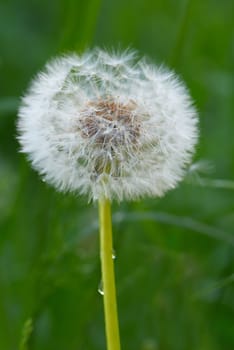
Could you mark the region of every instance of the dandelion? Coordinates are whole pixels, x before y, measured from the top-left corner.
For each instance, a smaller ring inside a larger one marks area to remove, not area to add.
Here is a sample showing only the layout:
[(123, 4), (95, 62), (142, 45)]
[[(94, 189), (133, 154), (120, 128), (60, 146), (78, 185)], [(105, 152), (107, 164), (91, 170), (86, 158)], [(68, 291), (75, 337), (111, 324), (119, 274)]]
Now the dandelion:
[(28, 154), (34, 168), (38, 170), (45, 180), (61, 191), (73, 191), (88, 195), (89, 199), (96, 200), (102, 197), (120, 200), (134, 200), (140, 197), (151, 196), (161, 196), (168, 190), (174, 187), (183, 178), (185, 167), (189, 162), (197, 139), (196, 114), (186, 89), (172, 73), (148, 64), (143, 60), (136, 61), (132, 52), (119, 55), (112, 55), (100, 50), (95, 50), (80, 57), (75, 55), (56, 59), (47, 65), (46, 70), (35, 79), (23, 100), (19, 113), (19, 128), (22, 151)]
[(190, 162), (198, 136), (197, 125), (197, 115), (186, 88), (173, 73), (161, 67), (159, 69), (145, 59), (138, 60), (134, 52), (127, 51), (119, 54), (108, 53), (98, 48), (80, 56), (70, 55), (52, 60), (33, 82), (22, 102), (19, 112), (18, 130), (22, 151), (27, 154), (33, 166), (47, 182), (53, 185), (60, 191), (70, 191), (89, 196), (89, 200), (99, 201), (100, 211), (102, 268), (107, 340), (110, 350), (120, 350), (113, 267), (110, 201), (114, 199), (119, 200), (133, 200), (147, 196), (161, 196), (176, 186), (186, 173), (186, 167)]

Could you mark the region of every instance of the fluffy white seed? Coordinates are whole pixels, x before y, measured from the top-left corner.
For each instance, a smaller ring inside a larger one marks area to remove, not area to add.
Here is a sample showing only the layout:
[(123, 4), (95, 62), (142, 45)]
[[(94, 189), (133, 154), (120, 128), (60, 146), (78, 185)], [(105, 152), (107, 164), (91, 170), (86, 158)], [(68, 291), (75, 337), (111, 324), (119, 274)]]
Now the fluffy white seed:
[(55, 59), (46, 66), (45, 70), (36, 77), (23, 100), (19, 112), (18, 129), (22, 151), (28, 154), (34, 168), (38, 170), (44, 179), (62, 191), (73, 191), (87, 195), (94, 200), (104, 196), (110, 199), (135, 199), (145, 196), (161, 196), (168, 190), (175, 187), (185, 174), (186, 165), (190, 162), (198, 136), (196, 111), (193, 107), (187, 90), (172, 72), (150, 65), (144, 60), (135, 60), (135, 53), (127, 52), (119, 54), (111, 54), (99, 49), (95, 49), (80, 56), (71, 55)]

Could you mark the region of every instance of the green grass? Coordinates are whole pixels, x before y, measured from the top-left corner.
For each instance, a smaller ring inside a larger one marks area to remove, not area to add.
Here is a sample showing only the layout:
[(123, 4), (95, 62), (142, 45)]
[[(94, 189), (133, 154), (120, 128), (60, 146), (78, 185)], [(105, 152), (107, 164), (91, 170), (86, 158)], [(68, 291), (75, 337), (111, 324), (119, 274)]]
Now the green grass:
[[(97, 207), (87, 204), (85, 198), (59, 194), (47, 186), (30, 167), (24, 156), (19, 153), (15, 127), (18, 103), (30, 80), (48, 59), (60, 53), (74, 50), (81, 51), (86, 47), (98, 45), (108, 48), (119, 47), (133, 47), (156, 62), (168, 65), (181, 75), (188, 85), (200, 115), (200, 140), (195, 160), (207, 160), (213, 164), (212, 173), (202, 175), (202, 180), (186, 181), (163, 198), (131, 203), (114, 204), (114, 234), (116, 255), (116, 269), (121, 337), (124, 350), (231, 350), (234, 346), (234, 188), (234, 149), (233, 56), (232, 45), (234, 38), (233, 24), (234, 20), (233, 4), (231, 0), (217, 1), (129, 0), (54, 1), (0, 0), (0, 141), (0, 212), (0, 350), (18, 350), (24, 323), (32, 317), (33, 325), (28, 350), (104, 350), (105, 345), (102, 300), (97, 291), (100, 279), (100, 267), (98, 246)], [(223, 184), (216, 179), (230, 180)]]

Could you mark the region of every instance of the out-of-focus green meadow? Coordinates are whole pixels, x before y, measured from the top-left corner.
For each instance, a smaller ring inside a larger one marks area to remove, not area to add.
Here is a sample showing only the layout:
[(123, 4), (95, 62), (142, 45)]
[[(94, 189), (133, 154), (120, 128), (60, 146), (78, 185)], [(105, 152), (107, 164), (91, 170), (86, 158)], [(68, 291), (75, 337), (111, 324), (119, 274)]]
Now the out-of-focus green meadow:
[(121, 338), (124, 350), (234, 350), (234, 116), (233, 79), (234, 6), (232, 0), (177, 0), (129, 0), (79, 0), (35, 1), (0, 0), (0, 213), (0, 350), (18, 350), (23, 327), (26, 321), (32, 319), (33, 329), (27, 350), (104, 350), (105, 345), (102, 297), (97, 293), (100, 277), (97, 208), (92, 204), (87, 205), (85, 198), (57, 193), (43, 182), (20, 153), (16, 137), (16, 116), (20, 97), (25, 91), (30, 80), (48, 59), (60, 53), (76, 50), (80, 52), (86, 47), (125, 48), (130, 46), (159, 64), (163, 63), (174, 69), (186, 82), (196, 103), (200, 116), (200, 140), (194, 161), (208, 161), (205, 173), (192, 174), (176, 189), (161, 199), (149, 199), (138, 202), (114, 204), (113, 212), (117, 283)]

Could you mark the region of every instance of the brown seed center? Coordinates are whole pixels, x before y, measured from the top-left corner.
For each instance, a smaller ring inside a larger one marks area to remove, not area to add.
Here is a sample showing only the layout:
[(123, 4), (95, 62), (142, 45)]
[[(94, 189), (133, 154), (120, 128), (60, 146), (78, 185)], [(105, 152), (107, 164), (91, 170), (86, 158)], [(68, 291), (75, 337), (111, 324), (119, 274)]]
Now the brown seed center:
[(138, 138), (140, 133), (140, 129), (139, 120), (136, 113), (136, 102), (131, 101), (125, 104), (108, 99), (104, 100), (100, 100), (96, 102), (91, 102), (83, 112), (84, 117), (81, 122), (81, 130), (83, 138), (93, 138), (94, 142), (104, 147), (112, 147), (131, 143), (132, 144), (136, 144)]

